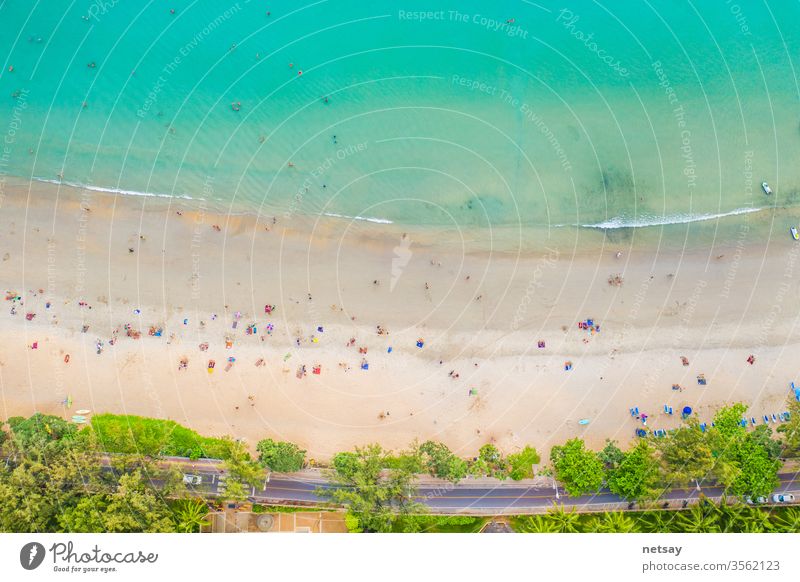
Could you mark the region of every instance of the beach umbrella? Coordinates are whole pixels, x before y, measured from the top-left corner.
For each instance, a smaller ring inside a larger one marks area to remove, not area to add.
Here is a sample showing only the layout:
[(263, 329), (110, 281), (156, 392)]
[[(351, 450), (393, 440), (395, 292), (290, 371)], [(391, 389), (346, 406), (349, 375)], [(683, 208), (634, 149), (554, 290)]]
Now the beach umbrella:
[(688, 417), (692, 412), (692, 408), (688, 406), (685, 406), (683, 409), (682, 413), (683, 417)]

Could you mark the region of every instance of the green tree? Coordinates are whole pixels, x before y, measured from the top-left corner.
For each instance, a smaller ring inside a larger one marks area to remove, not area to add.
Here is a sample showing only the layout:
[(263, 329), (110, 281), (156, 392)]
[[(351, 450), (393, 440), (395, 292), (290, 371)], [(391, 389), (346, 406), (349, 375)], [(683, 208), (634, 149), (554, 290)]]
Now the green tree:
[(568, 441), (563, 446), (554, 446), (551, 450), (550, 458), (555, 470), (555, 476), (563, 485), (568, 494), (572, 496), (579, 496), (583, 494), (596, 492), (603, 483), (604, 475), (603, 466), (597, 455), (591, 451), (586, 449), (584, 443), (581, 439), (575, 438)]
[(152, 486), (144, 480), (141, 472), (139, 470), (121, 476), (116, 489), (110, 496), (103, 519), (106, 533), (167, 533), (175, 531), (175, 527), (171, 517), (171, 513), (165, 502), (158, 496)]
[(773, 456), (773, 442), (770, 437), (771, 432), (755, 431), (750, 433), (739, 423), (748, 408), (742, 404), (735, 404), (728, 407), (723, 407), (716, 413), (714, 421), (715, 426), (709, 432), (709, 441), (716, 459), (714, 472), (719, 482), (724, 485), (727, 493), (743, 498), (749, 496), (753, 498), (761, 496), (768, 497), (779, 482), (777, 476), (780, 463)]
[(423, 506), (415, 501), (416, 491), (411, 473), (402, 469), (385, 469), (387, 455), (379, 445), (373, 444), (356, 450), (335, 455), (333, 459), (333, 469), (328, 475), (332, 487), (318, 489), (317, 493), (347, 507), (350, 518), (348, 527), (353, 527), (360, 531), (385, 532), (392, 531), (395, 523), (400, 516), (423, 512)]
[(695, 418), (690, 418), (685, 425), (670, 433), (668, 438), (655, 441), (660, 453), (660, 458), (664, 481), (670, 486), (685, 487), (696, 480), (702, 480), (709, 476), (714, 466), (714, 459), (710, 445), (706, 436), (699, 428), (699, 423)]
[(773, 432), (772, 428), (767, 425), (760, 425), (748, 433), (749, 438), (757, 445), (763, 448), (771, 459), (776, 459), (780, 458), (784, 451), (784, 447), (780, 440), (772, 438)]
[(260, 464), (252, 459), (249, 453), (241, 442), (226, 438), (227, 444), (226, 457), (223, 466), (227, 474), (225, 478), (225, 498), (241, 501), (247, 499), (250, 487), (260, 487), (264, 481), (265, 475), (263, 468)]
[(750, 496), (754, 499), (761, 496), (767, 497), (779, 486), (778, 471), (781, 463), (770, 456), (768, 449), (756, 441), (752, 436), (748, 435), (741, 442), (737, 442), (734, 449), (726, 456), (733, 459), (732, 464), (737, 468), (732, 474), (733, 478), (727, 483), (727, 490), (732, 494), (742, 498)]
[(421, 456), (423, 467), (430, 475), (456, 483), (465, 477), (467, 473), (467, 463), (462, 459), (453, 454), (447, 446), (442, 443), (431, 441), (426, 441), (418, 449)]
[(787, 411), (791, 414), (788, 420), (776, 429), (782, 434), (785, 448), (785, 456), (797, 456), (800, 452), (800, 401), (796, 400), (792, 394), (787, 400)]
[(57, 523), (55, 519), (58, 511), (58, 502), (47, 495), (47, 482), (49, 478), (47, 467), (37, 462), (22, 464), (9, 470), (3, 468), (0, 473), (0, 531), (5, 532), (27, 533), (57, 531)]
[(598, 457), (607, 471), (612, 470), (617, 468), (624, 458), (624, 453), (617, 445), (615, 441), (607, 439), (605, 446), (598, 454)]
[(37, 413), (26, 419), (22, 417), (13, 417), (8, 419), (7, 423), (18, 451), (30, 456), (36, 455), (40, 456), (57, 455), (75, 439), (77, 434), (76, 426), (59, 417)]
[(547, 518), (555, 527), (556, 533), (576, 533), (579, 531), (580, 517), (573, 506), (569, 511), (565, 510), (563, 505), (555, 505), (547, 510)]
[(173, 520), (175, 524), (176, 531), (182, 533), (195, 533), (199, 532), (201, 527), (208, 524), (207, 517), (209, 513), (208, 505), (197, 498), (186, 498), (175, 503), (174, 507)]
[(687, 533), (720, 533), (720, 528), (716, 516), (701, 504), (692, 507), (690, 510), (681, 512), (676, 522), (677, 529), (682, 532)]
[(58, 516), (59, 525), (64, 532), (75, 533), (106, 533), (106, 514), (108, 510), (109, 500), (108, 496), (104, 494), (94, 494), (82, 498), (74, 505), (67, 506)]
[(774, 524), (777, 531), (787, 533), (800, 533), (800, 509), (793, 507), (783, 509), (783, 511), (775, 517)]
[(526, 445), (521, 451), (508, 455), (507, 460), (510, 466), (510, 472), (509, 476), (514, 480), (519, 480), (529, 478), (533, 478), (534, 474), (533, 466), (538, 464), (541, 460), (539, 455), (535, 448)]
[(639, 440), (635, 447), (624, 454), (622, 460), (615, 469), (609, 471), (607, 480), (610, 491), (626, 499), (639, 501), (646, 499), (655, 499), (660, 493), (660, 478), (657, 461), (654, 450), (647, 441)]
[(486, 476), (501, 479), (506, 479), (509, 475), (509, 464), (497, 447), (490, 443), (482, 446), (479, 450), (479, 455), (469, 465), (469, 473), (475, 476)]
[(586, 531), (598, 533), (631, 533), (640, 531), (636, 520), (621, 511), (605, 512), (599, 516), (592, 517), (586, 527)]
[(259, 460), (263, 466), (268, 467), (271, 471), (280, 472), (291, 472), (298, 471), (304, 467), (306, 450), (301, 449), (294, 443), (282, 441), (275, 441), (268, 438), (258, 442), (257, 446), (257, 450), (259, 454)]
[(516, 531), (524, 533), (558, 533), (558, 525), (547, 516), (536, 515), (538, 516), (525, 516), (517, 519), (515, 525)]
[(654, 510), (641, 514), (639, 518), (640, 523), (639, 527), (641, 531), (649, 533), (669, 533), (676, 531), (676, 526), (675, 522), (677, 517), (677, 512)]

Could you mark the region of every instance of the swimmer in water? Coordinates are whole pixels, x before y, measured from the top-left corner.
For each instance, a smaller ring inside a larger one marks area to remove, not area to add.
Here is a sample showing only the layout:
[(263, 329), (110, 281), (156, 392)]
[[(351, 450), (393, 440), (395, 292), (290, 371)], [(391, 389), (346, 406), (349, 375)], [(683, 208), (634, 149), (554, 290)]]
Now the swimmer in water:
[(89, 63), (88, 62), (87, 67), (92, 69), (96, 68), (96, 63), (93, 61)]

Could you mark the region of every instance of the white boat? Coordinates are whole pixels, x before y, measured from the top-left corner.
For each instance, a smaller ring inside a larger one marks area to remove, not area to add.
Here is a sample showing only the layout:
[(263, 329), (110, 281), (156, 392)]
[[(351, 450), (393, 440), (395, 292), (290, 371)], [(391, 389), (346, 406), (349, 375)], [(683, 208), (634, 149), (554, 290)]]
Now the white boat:
[(761, 185), (763, 190), (767, 195), (771, 195), (773, 192), (772, 190), (766, 181), (765, 181), (761, 183)]
[(792, 237), (795, 241), (800, 240), (800, 236), (796, 227), (792, 226), (790, 229), (790, 233)]

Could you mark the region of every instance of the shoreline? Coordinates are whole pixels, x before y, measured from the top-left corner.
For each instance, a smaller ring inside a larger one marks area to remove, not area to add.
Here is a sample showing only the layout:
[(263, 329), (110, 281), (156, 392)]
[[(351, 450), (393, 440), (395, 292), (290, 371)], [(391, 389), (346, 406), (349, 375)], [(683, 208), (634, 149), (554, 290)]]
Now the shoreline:
[[(714, 245), (675, 249), (645, 245), (658, 234), (618, 236), (583, 231), (545, 244), (520, 230), (518, 246), (501, 249), (458, 232), (297, 216), (271, 223), (271, 217), (218, 215), (185, 201), (111, 195), (59, 188), (58, 200), (39, 184), (7, 184), (2, 206), (3, 291), (17, 291), (24, 305), (5, 302), (0, 374), (3, 418), (40, 412), (64, 414), (60, 401), (70, 395), (76, 409), (170, 418), (203, 434), (245, 437), (251, 444), (266, 436), (296, 442), (317, 459), (373, 441), (400, 450), (414, 440), (439, 439), (460, 455), (471, 454), (490, 441), (508, 453), (530, 443), (546, 458), (550, 446), (580, 435), (593, 447), (612, 437), (627, 446), (639, 425), (627, 413), (633, 405), (650, 414), (649, 428), (672, 428), (680, 419), (661, 414), (663, 403), (678, 409), (690, 404), (703, 421), (719, 405), (743, 400), (753, 416), (781, 412), (800, 350), (796, 275), (800, 247), (784, 236), (762, 239), (770, 217), (757, 217), (752, 228), (729, 231), (723, 239), (708, 224), (699, 240), (714, 236)], [(588, 317), (601, 326), (598, 334), (577, 328)], [(140, 340), (128, 337), (125, 324), (142, 334)], [(695, 384), (698, 373), (709, 379), (705, 388)], [(163, 328), (161, 336), (148, 336), (148, 327)], [(622, 286), (608, 284), (616, 273), (622, 276)], [(274, 313), (264, 314), (264, 304), (276, 305)], [(213, 374), (206, 371), (209, 359), (216, 360)]]

